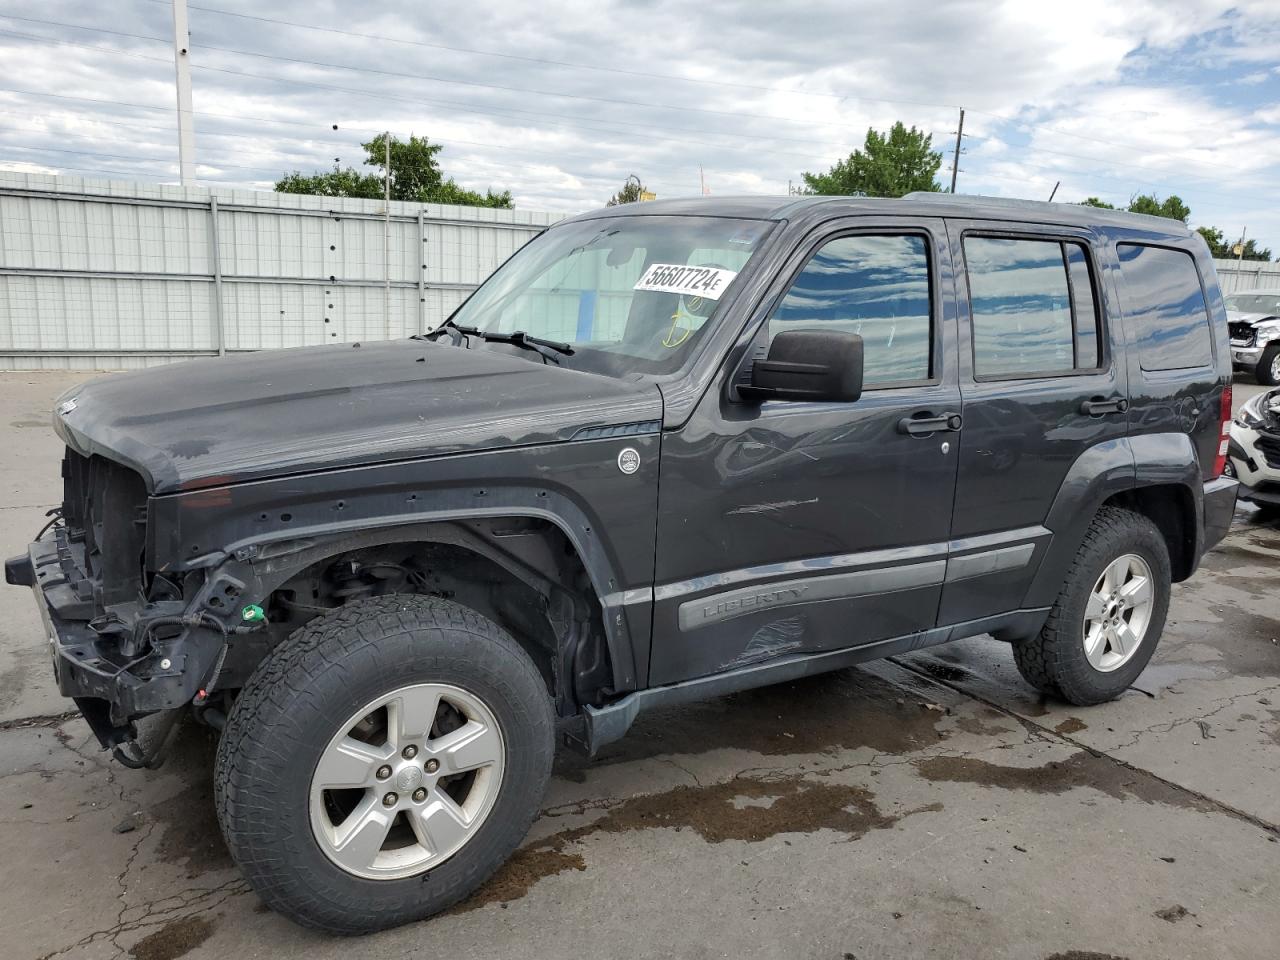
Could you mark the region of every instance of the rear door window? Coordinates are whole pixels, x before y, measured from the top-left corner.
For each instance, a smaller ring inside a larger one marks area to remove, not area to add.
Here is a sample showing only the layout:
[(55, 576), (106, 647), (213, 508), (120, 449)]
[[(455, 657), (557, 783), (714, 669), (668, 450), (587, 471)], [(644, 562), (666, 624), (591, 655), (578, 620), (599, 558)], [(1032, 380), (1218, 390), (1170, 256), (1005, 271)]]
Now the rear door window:
[(1076, 242), (1043, 239), (966, 236), (963, 242), (971, 312), (974, 371), (978, 380), (1060, 375), (1101, 367), (1099, 316), (1089, 263), (1084, 247)]
[(1136, 336), (1142, 370), (1157, 371), (1202, 367), (1212, 365), (1210, 318), (1194, 259), (1185, 251), (1140, 244), (1118, 244), (1117, 249), (1125, 288), (1124, 309)]

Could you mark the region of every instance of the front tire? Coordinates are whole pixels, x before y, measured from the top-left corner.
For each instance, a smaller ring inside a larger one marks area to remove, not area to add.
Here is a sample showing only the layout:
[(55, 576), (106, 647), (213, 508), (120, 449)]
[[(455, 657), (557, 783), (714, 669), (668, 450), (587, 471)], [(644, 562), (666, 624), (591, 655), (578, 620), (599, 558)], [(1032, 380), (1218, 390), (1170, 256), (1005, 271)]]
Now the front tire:
[(1255, 369), (1255, 378), (1259, 384), (1267, 386), (1280, 385), (1280, 343), (1273, 343), (1264, 350)]
[(1171, 584), (1171, 564), (1163, 535), (1147, 517), (1126, 509), (1104, 506), (1097, 514), (1063, 582), (1063, 586), (1040, 633), (1013, 645), (1014, 660), (1023, 678), (1043, 692), (1079, 705), (1091, 705), (1115, 699), (1135, 681), (1153, 654), (1166, 620)]
[(461, 900), (487, 879), (516, 849), (540, 807), (554, 754), (554, 710), (543, 678), (525, 650), (497, 624), (458, 604), (432, 597), (389, 595), (352, 602), (303, 626), (261, 663), (234, 704), (219, 745), (215, 770), (215, 800), (227, 847), (257, 893), (274, 910), (303, 925), (341, 934), (366, 933), (431, 916)]

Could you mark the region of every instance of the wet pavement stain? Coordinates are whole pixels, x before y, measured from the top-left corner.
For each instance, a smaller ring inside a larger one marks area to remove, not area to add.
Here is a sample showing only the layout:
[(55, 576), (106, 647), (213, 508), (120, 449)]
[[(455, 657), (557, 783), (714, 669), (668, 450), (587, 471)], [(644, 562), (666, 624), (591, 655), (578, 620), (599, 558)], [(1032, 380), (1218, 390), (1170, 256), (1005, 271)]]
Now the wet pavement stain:
[(214, 803), (213, 772), (216, 741), (211, 733), (189, 724), (179, 732), (162, 771), (175, 775), (184, 786), (177, 794), (144, 810), (144, 815), (158, 824), (161, 829), (156, 855), (161, 861), (186, 868), (189, 878), (210, 871), (234, 867), (221, 833)]
[(146, 813), (163, 827), (156, 851), (157, 858), (166, 863), (186, 867), (190, 878), (209, 871), (232, 868), (233, 863), (221, 834), (214, 805), (211, 779), (203, 777), (173, 797), (150, 808)]
[(1280, 710), (1270, 710), (1266, 711), (1271, 715), (1273, 721), (1269, 730), (1264, 731), (1273, 743), (1280, 747)]
[(1216, 623), (1184, 622), (1170, 620), (1170, 624), (1183, 632), (1192, 631), (1209, 636), (1214, 646), (1222, 652), (1222, 658), (1212, 664), (1219, 672), (1235, 676), (1269, 677), (1280, 676), (1280, 645), (1272, 641), (1280, 638), (1280, 620), (1229, 604), (1214, 605), (1205, 612), (1221, 621)]
[(1087, 724), (1075, 717), (1069, 717), (1059, 723), (1054, 728), (1055, 732), (1064, 735), (1068, 735), (1080, 732), (1088, 728)]
[[(586, 869), (584, 857), (565, 848), (590, 836), (663, 828), (690, 829), (711, 844), (734, 840), (756, 843), (782, 833), (812, 833), (826, 828), (845, 835), (846, 840), (856, 840), (872, 830), (888, 829), (912, 814), (942, 810), (937, 803), (895, 814), (881, 813), (871, 792), (860, 786), (819, 782), (796, 776), (778, 779), (740, 778), (704, 787), (679, 786), (659, 793), (631, 797), (607, 808), (604, 816), (588, 824), (562, 831), (524, 847), (470, 898), (454, 908), (452, 912), (467, 912), (492, 903), (508, 903), (525, 895), (541, 879), (570, 870)], [(588, 803), (571, 809), (570, 813), (585, 813), (594, 807)]]
[(526, 895), (540, 879), (573, 870), (584, 871), (588, 868), (584, 857), (577, 853), (566, 853), (560, 850), (540, 847), (526, 847), (518, 851), (501, 866), (494, 876), (466, 900), (451, 909), (449, 913), (465, 913), (496, 902), (503, 906)]
[(1189, 910), (1180, 904), (1177, 904), (1172, 906), (1155, 911), (1153, 916), (1171, 923), (1176, 923), (1188, 916), (1192, 915)]
[(145, 936), (130, 948), (129, 954), (137, 960), (176, 960), (202, 944), (212, 935), (215, 925), (214, 920), (197, 916), (191, 916), (170, 922), (158, 930)]
[[(979, 717), (960, 717), (955, 720), (956, 727), (965, 732), (978, 736), (1002, 736), (1014, 732), (1012, 727), (987, 722)], [(998, 716), (1004, 716), (998, 712), (990, 711)]]
[(805, 754), (868, 747), (882, 753), (901, 754), (934, 746), (949, 735), (936, 727), (943, 715), (908, 695), (901, 688), (868, 673), (852, 668), (681, 707), (643, 713), (624, 739), (607, 747), (595, 761), (587, 761), (565, 753), (558, 758), (556, 774), (581, 783), (593, 763), (607, 765), (665, 755), (700, 754), (719, 749), (741, 749), (769, 756)]
[(1089, 951), (1072, 950), (1064, 952), (1056, 953), (1045, 958), (1045, 960), (1128, 960), (1128, 958), (1108, 953)]
[(1021, 767), (1005, 766), (970, 757), (938, 756), (915, 761), (916, 768), (924, 778), (936, 782), (972, 783), (985, 787), (1045, 794), (1060, 794), (1078, 788), (1089, 787), (1121, 801), (1130, 798), (1152, 804), (1159, 804), (1208, 812), (1218, 810), (1213, 804), (1177, 789), (1170, 785), (1085, 751), (1079, 751), (1066, 759), (1037, 767)]

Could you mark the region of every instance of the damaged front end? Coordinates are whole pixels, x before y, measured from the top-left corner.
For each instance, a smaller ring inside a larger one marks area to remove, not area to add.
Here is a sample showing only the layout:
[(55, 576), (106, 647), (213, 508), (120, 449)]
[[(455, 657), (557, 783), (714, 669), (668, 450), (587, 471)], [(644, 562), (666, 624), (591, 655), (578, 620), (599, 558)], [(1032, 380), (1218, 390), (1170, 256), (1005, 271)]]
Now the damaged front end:
[(69, 447), (63, 461), (64, 498), (60, 512), (25, 554), (5, 562), (6, 582), (32, 587), (43, 622), (59, 692), (73, 699), (100, 742), (128, 766), (152, 766), (157, 758), (138, 747), (138, 719), (168, 712), (162, 723), (166, 730), (186, 704), (202, 704), (215, 687), (231, 634), (256, 629), (241, 622), (237, 606), (227, 603), (237, 589), (200, 569), (174, 574), (159, 573), (148, 560), (147, 538), (150, 503), (144, 480), (135, 470), (100, 456), (84, 456)]

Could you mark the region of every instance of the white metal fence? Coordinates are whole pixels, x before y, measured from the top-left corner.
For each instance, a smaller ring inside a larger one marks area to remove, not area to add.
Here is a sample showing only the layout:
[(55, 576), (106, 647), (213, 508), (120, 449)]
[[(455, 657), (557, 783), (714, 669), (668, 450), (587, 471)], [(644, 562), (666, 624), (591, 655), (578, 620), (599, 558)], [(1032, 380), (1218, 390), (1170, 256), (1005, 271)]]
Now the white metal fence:
[[(392, 202), (386, 218), (382, 202), (218, 189), (186, 188), (80, 178), (0, 172), (0, 369), (136, 367), (181, 358), (275, 347), (398, 337), (433, 328), (506, 257), (560, 215), (548, 213)], [(1216, 261), (1223, 292), (1280, 285), (1280, 263)], [(603, 320), (610, 319), (609, 303), (600, 304)]]
[(560, 214), (392, 202), (386, 218), (382, 201), (150, 185), (93, 179), (0, 172), (0, 369), (136, 367), (181, 358), (275, 347), (398, 337), (433, 328), (503, 260)]
[(1221, 288), (1224, 294), (1258, 288), (1280, 289), (1280, 263), (1256, 261), (1218, 259), (1215, 263)]

